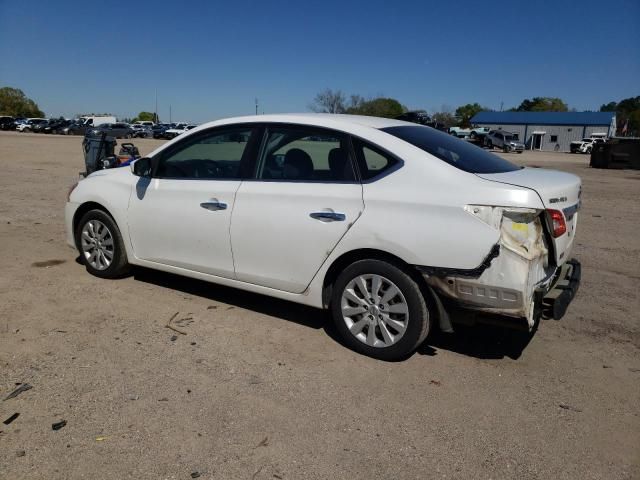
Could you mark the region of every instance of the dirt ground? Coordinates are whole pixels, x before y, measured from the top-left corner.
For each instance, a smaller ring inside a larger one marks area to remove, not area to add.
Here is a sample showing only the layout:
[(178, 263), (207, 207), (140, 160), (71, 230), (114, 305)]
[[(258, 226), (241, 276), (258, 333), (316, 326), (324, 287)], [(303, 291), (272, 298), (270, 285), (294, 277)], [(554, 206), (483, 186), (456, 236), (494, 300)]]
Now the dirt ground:
[[(20, 413), (10, 425), (0, 424), (0, 479), (190, 479), (344, 479), (394, 478), (399, 479), (623, 479), (640, 478), (640, 239), (640, 171), (590, 170), (587, 156), (533, 152), (508, 157), (523, 164), (565, 170), (582, 176), (584, 205), (580, 213), (574, 254), (583, 264), (582, 287), (564, 320), (543, 322), (533, 338), (486, 327), (466, 328), (452, 335), (433, 334), (419, 352), (404, 362), (386, 363), (360, 356), (340, 345), (322, 311), (154, 271), (138, 270), (133, 277), (115, 281), (100, 280), (87, 274), (64, 239), (63, 210), (68, 188), (82, 168), (81, 138), (1, 132), (0, 141), (0, 391), (2, 399), (23, 382), (34, 387), (0, 404), (0, 422)], [(136, 140), (143, 154), (152, 150), (160, 141)], [(174, 313), (183, 335), (164, 327)], [(52, 424), (64, 420), (67, 425), (54, 432)]]

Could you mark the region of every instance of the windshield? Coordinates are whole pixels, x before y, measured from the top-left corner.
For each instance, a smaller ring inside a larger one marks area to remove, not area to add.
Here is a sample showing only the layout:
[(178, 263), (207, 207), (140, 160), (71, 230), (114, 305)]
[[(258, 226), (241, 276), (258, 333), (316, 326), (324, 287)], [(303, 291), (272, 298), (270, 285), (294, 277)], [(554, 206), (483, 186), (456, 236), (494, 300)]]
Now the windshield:
[(465, 141), (429, 127), (415, 125), (411, 126), (389, 127), (381, 130), (405, 141), (442, 160), (449, 164), (466, 172), (484, 174), (509, 172), (521, 169), (520, 167)]
[(507, 141), (512, 141), (514, 137), (510, 135), (505, 135), (504, 138)]

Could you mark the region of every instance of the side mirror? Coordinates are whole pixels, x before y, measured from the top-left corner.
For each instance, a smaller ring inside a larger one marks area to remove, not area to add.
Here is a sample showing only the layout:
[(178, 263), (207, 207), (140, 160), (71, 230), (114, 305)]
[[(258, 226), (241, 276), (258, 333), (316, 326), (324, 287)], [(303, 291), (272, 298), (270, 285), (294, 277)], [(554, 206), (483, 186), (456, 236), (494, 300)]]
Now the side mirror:
[(141, 177), (146, 177), (150, 178), (152, 174), (153, 168), (153, 164), (152, 159), (147, 157), (143, 157), (134, 161), (130, 164), (131, 172), (135, 175)]

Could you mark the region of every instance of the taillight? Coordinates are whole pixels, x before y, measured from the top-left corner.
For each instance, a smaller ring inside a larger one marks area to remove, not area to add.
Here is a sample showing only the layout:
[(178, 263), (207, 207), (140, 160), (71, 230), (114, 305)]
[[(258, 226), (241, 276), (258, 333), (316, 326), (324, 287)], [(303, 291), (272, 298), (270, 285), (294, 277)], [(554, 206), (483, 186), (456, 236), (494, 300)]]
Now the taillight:
[(547, 212), (551, 220), (552, 232), (552, 237), (557, 238), (566, 233), (567, 229), (565, 220), (564, 216), (562, 212), (558, 210), (548, 209)]

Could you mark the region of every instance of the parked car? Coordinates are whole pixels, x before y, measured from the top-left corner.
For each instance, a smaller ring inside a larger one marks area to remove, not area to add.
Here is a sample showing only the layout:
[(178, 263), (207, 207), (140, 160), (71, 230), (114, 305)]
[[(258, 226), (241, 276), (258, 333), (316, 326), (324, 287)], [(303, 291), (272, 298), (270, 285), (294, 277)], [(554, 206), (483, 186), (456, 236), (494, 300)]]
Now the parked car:
[(593, 148), (594, 144), (601, 143), (605, 143), (606, 139), (602, 137), (593, 137), (589, 138), (584, 138), (579, 141), (572, 141), (570, 144), (570, 153), (585, 153), (590, 154)]
[(521, 154), (525, 149), (525, 145), (519, 141), (516, 134), (500, 130), (491, 130), (486, 135), (484, 139), (484, 144), (487, 148), (492, 149), (495, 147), (503, 149), (504, 152), (510, 152), (514, 151)]
[(42, 133), (49, 134), (51, 133), (56, 134), (61, 134), (65, 128), (66, 128), (71, 124), (71, 120), (59, 119), (50, 121), (42, 130)]
[(174, 127), (176, 125), (174, 124), (157, 124), (152, 127), (153, 138), (156, 139), (164, 138), (165, 131)]
[(155, 125), (155, 123), (151, 121), (134, 121), (131, 126), (133, 127), (137, 125), (143, 126), (151, 128)]
[(197, 127), (197, 125), (181, 124), (177, 124), (176, 126), (170, 129), (165, 130), (164, 134), (164, 138), (171, 139), (188, 131)]
[(50, 133), (54, 129), (60, 124), (66, 120), (58, 118), (56, 119), (49, 119), (45, 122), (40, 123), (33, 125), (32, 130), (35, 133)]
[(116, 117), (108, 115), (100, 115), (96, 116), (82, 116), (77, 119), (77, 122), (82, 124), (88, 127), (96, 128), (104, 124), (111, 123), (116, 123)]
[(133, 131), (133, 135), (132, 133), (133, 138), (153, 138), (153, 133), (152, 129), (148, 126), (140, 124), (132, 124), (131, 128)]
[(486, 135), (489, 131), (489, 127), (472, 127), (466, 128), (454, 126), (449, 128), (448, 130), (450, 134), (460, 138), (465, 138), (469, 137), (473, 139)]
[(98, 128), (91, 130), (92, 134), (98, 134), (105, 133), (109, 136), (117, 138), (132, 138), (134, 131), (128, 124), (124, 123), (108, 123), (106, 124), (101, 124)]
[(485, 319), (533, 329), (540, 317), (562, 318), (580, 283), (580, 263), (571, 259), (580, 202), (581, 180), (573, 174), (535, 168), (522, 168), (476, 146), (428, 127), (390, 119), (343, 115), (291, 114), (241, 117), (207, 123), (162, 146), (129, 167), (100, 170), (71, 187), (65, 210), (67, 242), (78, 250), (88, 272), (103, 279), (124, 276), (133, 264), (166, 271), (330, 310), (338, 332), (349, 346), (369, 356), (387, 360), (402, 358), (416, 350), (433, 327), (449, 331), (464, 311), (464, 319)]
[(36, 126), (47, 122), (47, 119), (37, 118), (27, 118), (24, 122), (17, 125), (15, 130), (22, 132), (31, 132)]
[(10, 116), (0, 116), (0, 130), (14, 130), (16, 126), (15, 123), (15, 118)]
[(76, 121), (72, 121), (68, 126), (62, 129), (61, 133), (65, 135), (85, 135), (87, 131), (93, 127), (87, 125), (83, 123), (80, 123)]
[(415, 111), (409, 111), (404, 113), (396, 118), (398, 120), (402, 120), (423, 125), (428, 125), (429, 127), (432, 122), (431, 118), (426, 111), (422, 110), (417, 110)]

